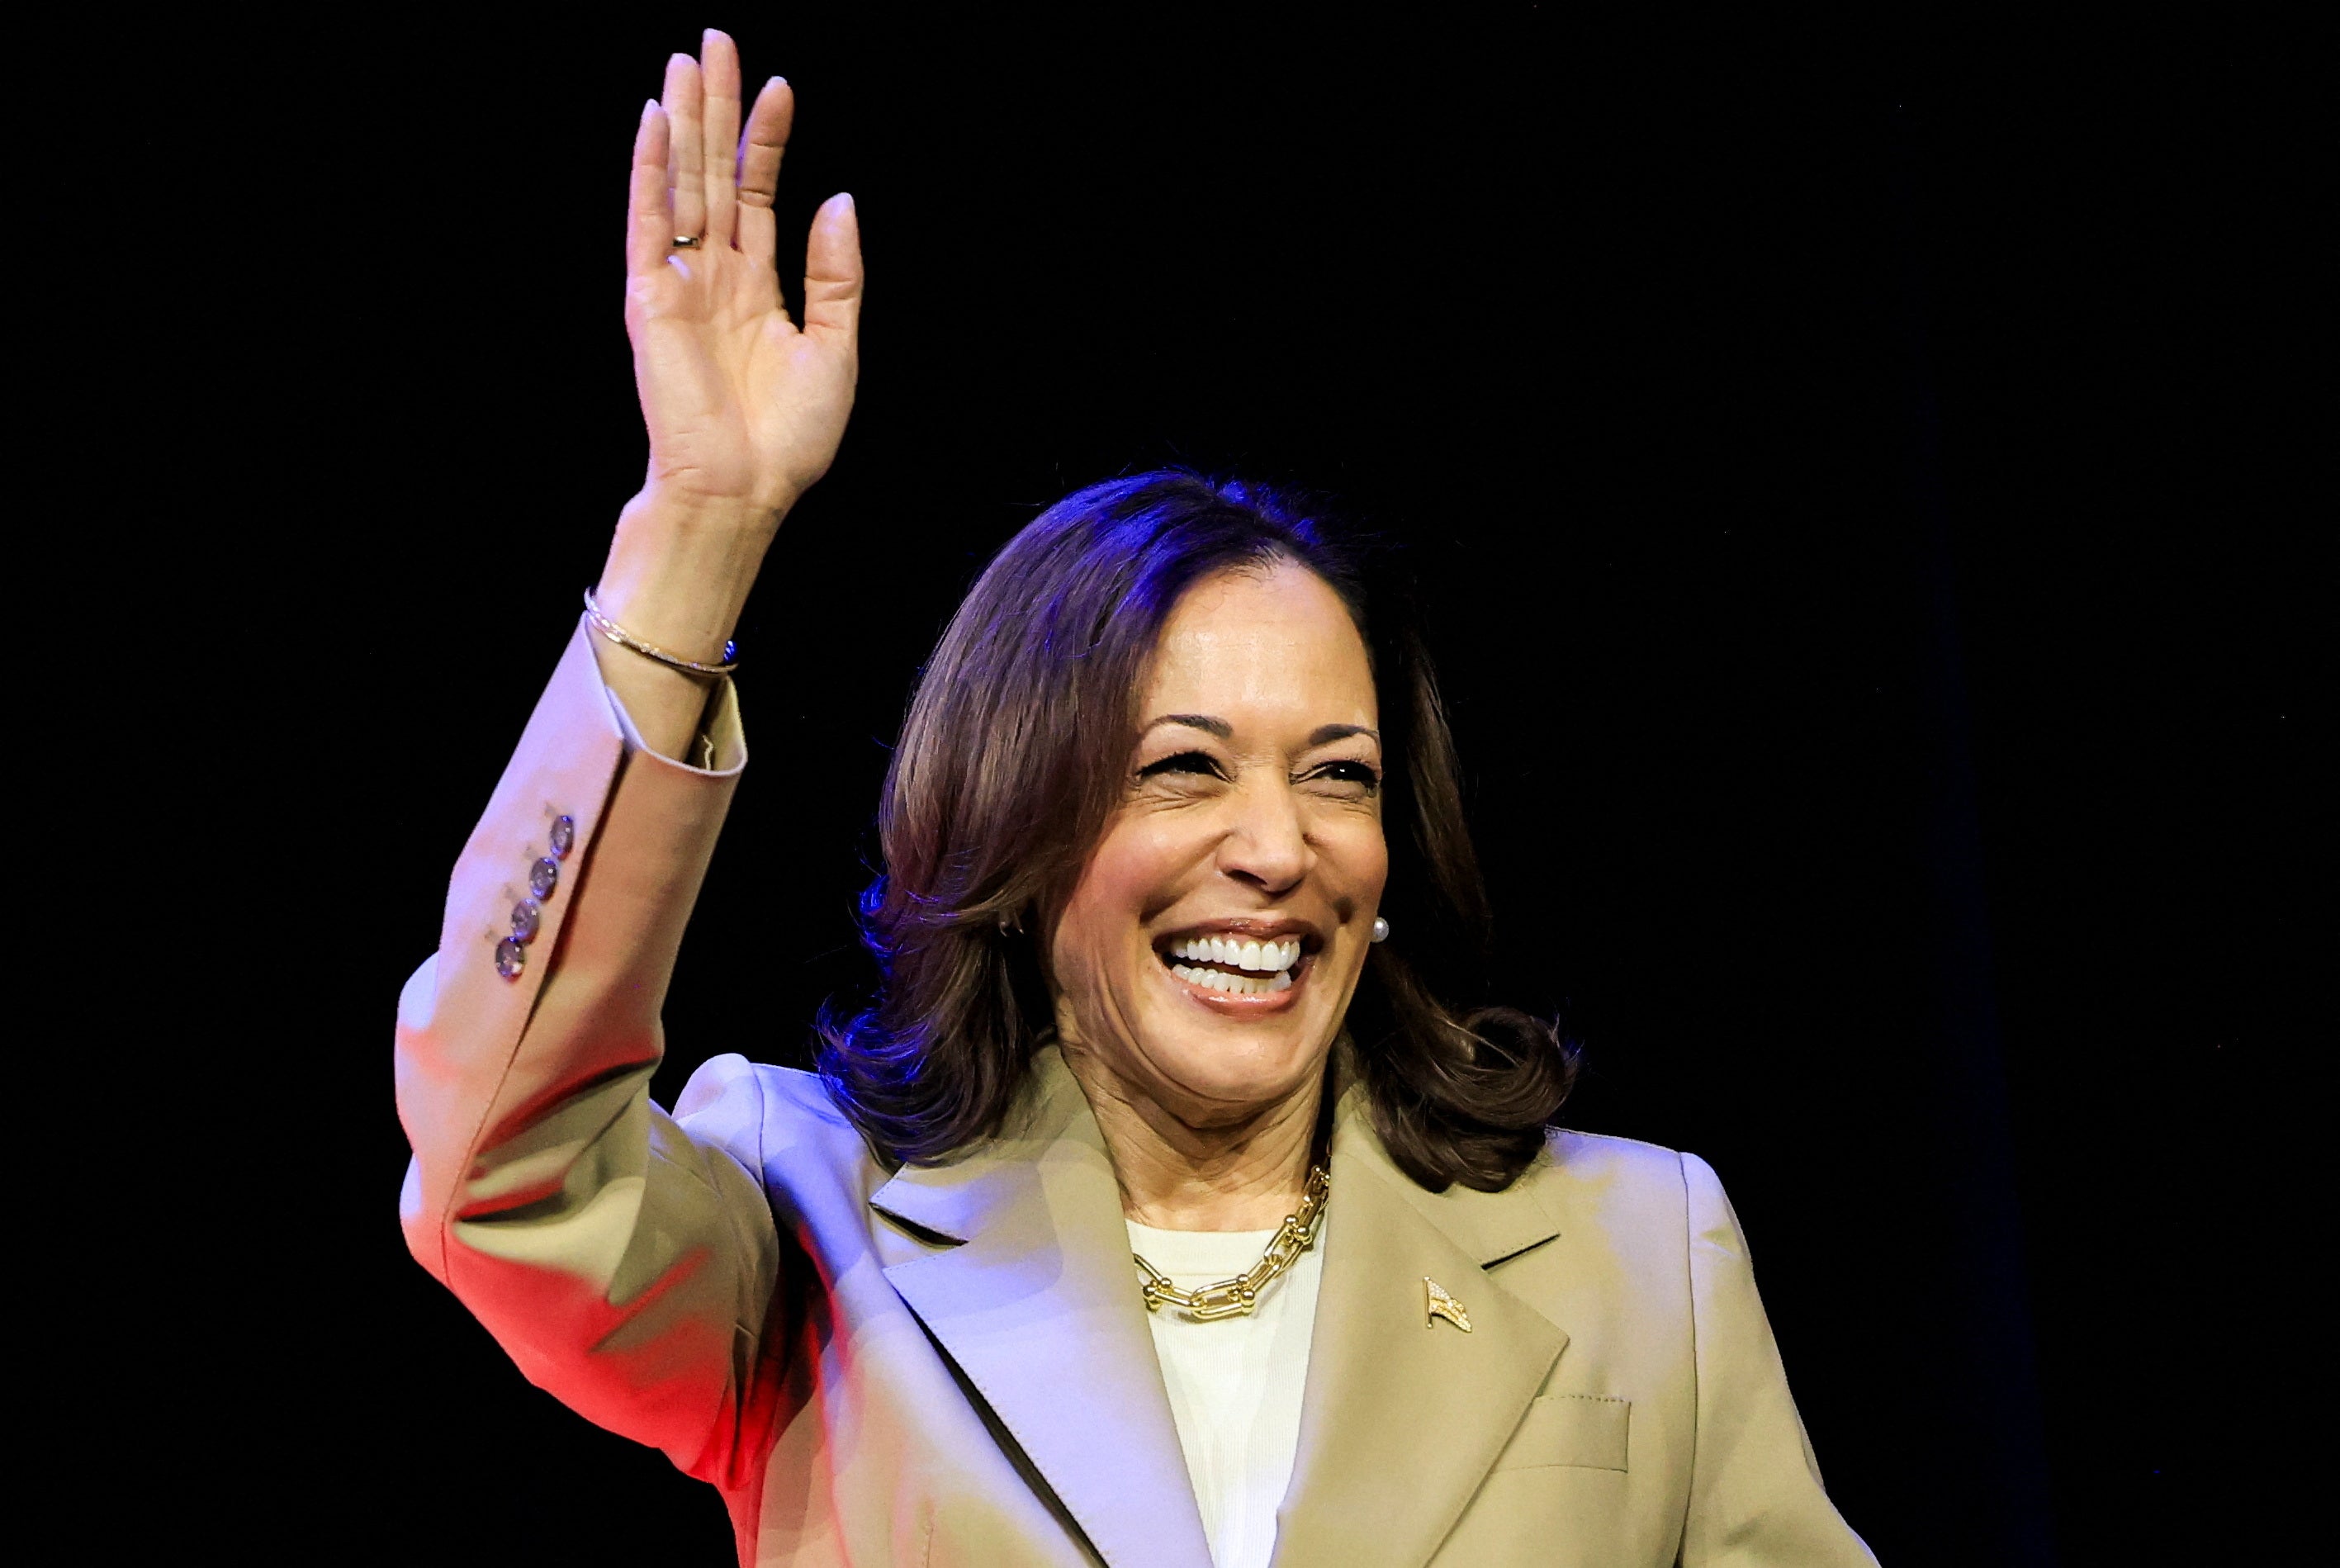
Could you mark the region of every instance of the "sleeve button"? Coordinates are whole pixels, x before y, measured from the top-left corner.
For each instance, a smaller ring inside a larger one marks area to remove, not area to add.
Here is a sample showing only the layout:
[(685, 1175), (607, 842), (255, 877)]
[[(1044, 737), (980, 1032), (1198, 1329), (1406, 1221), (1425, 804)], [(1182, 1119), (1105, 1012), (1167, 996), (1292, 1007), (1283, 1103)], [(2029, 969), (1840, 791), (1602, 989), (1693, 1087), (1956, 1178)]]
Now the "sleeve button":
[(575, 824), (572, 817), (565, 814), (557, 818), (551, 826), (550, 839), (552, 854), (555, 858), (565, 858), (571, 849), (574, 842)]
[(533, 941), (540, 928), (540, 906), (532, 898), (520, 900), (512, 909), (511, 920), (511, 937), (519, 942), (524, 944)]
[(517, 938), (507, 937), (498, 943), (493, 956), (497, 972), (507, 980), (517, 978), (525, 968), (525, 950)]
[(535, 898), (540, 900), (550, 897), (557, 886), (559, 875), (559, 863), (549, 856), (536, 860), (530, 871), (530, 887)]

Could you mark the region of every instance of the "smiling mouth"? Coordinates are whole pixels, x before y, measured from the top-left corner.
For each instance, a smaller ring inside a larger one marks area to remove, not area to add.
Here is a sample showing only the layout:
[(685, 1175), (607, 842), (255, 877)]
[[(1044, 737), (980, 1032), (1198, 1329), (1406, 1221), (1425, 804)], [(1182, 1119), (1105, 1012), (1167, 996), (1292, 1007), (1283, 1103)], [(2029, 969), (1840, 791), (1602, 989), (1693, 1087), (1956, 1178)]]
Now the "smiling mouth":
[(1297, 936), (1264, 942), (1244, 938), (1194, 937), (1174, 942), (1157, 955), (1175, 976), (1191, 986), (1231, 996), (1269, 996), (1291, 990), (1308, 958)]

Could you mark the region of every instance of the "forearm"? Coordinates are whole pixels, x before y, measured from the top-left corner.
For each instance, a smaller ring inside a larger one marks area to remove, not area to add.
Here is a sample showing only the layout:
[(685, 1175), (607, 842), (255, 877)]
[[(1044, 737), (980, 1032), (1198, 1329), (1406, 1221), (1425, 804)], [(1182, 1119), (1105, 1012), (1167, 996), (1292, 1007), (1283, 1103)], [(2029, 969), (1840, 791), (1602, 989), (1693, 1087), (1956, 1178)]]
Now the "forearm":
[[(603, 613), (644, 641), (696, 662), (719, 663), (785, 510), (754, 514), (740, 504), (695, 502), (646, 490), (624, 508), (595, 596)], [(621, 702), (646, 748), (666, 758), (684, 759), (701, 725), (715, 680), (674, 668), (599, 638), (594, 645), (603, 678)]]
[[(647, 1082), (661, 1054), (659, 1007), (744, 753), (731, 704), (719, 705), (707, 726), (722, 771), (691, 769), (628, 746), (586, 637), (572, 640), (452, 878), (440, 950), (400, 998), (398, 1106), (415, 1155), (401, 1208), (415, 1256), (456, 1292), (535, 1381), (596, 1421), (693, 1462), (742, 1397), (755, 1346), (732, 1325), (759, 1324), (779, 1267), (771, 1214), (737, 1153), (684, 1132), (649, 1103)], [(521, 898), (533, 906), (535, 932), (511, 964), (497, 949)], [(754, 1085), (741, 1077), (742, 1105), (709, 1124), (754, 1129)], [(549, 858), (553, 875), (531, 884), (530, 871)]]
[(422, 1219), (433, 1226), (456, 1210), (477, 1210), (481, 1195), (459, 1190), (478, 1173), (481, 1159), (583, 1086), (649, 1070), (659, 1057), (658, 1011), (685, 925), (743, 757), (729, 707), (716, 713), (722, 771), (709, 774), (629, 749), (586, 637), (574, 637), (451, 876), (438, 954), (401, 1000), (399, 1102), (428, 1187)]

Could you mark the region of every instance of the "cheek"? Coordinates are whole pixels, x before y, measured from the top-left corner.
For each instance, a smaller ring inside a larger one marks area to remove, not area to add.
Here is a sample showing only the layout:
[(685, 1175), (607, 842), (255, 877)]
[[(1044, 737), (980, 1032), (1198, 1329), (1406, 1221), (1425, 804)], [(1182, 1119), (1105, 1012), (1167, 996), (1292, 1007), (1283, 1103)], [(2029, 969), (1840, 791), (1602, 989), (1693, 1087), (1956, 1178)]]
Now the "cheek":
[(1123, 949), (1132, 928), (1178, 898), (1185, 875), (1197, 859), (1191, 834), (1182, 835), (1163, 822), (1141, 819), (1115, 824), (1092, 855), (1067, 904), (1053, 946), (1060, 975), (1092, 967)]
[(1370, 906), (1376, 905), (1387, 881), (1389, 860), (1386, 840), (1378, 819), (1352, 815), (1319, 825), (1315, 835), (1321, 872), (1332, 891), (1341, 898)]
[(1110, 914), (1125, 922), (1142, 918), (1177, 898), (1185, 872), (1196, 862), (1194, 833), (1182, 833), (1160, 819), (1139, 819), (1117, 825), (1102, 842), (1085, 872), (1077, 901), (1086, 902), (1099, 914)]
[(1364, 858), (1364, 876), (1368, 878), (1372, 894), (1377, 902), (1385, 887), (1389, 867), (1386, 841), (1377, 822), (1369, 835), (1370, 843)]

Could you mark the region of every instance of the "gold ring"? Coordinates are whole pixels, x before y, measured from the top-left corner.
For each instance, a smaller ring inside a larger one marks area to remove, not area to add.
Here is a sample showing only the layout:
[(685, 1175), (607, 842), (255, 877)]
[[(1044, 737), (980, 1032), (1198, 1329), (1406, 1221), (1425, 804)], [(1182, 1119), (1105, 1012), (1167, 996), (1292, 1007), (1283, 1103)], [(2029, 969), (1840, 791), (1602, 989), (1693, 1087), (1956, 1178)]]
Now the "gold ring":
[(674, 249), (694, 249), (700, 247), (701, 242), (700, 236), (691, 235), (676, 235), (671, 243)]

